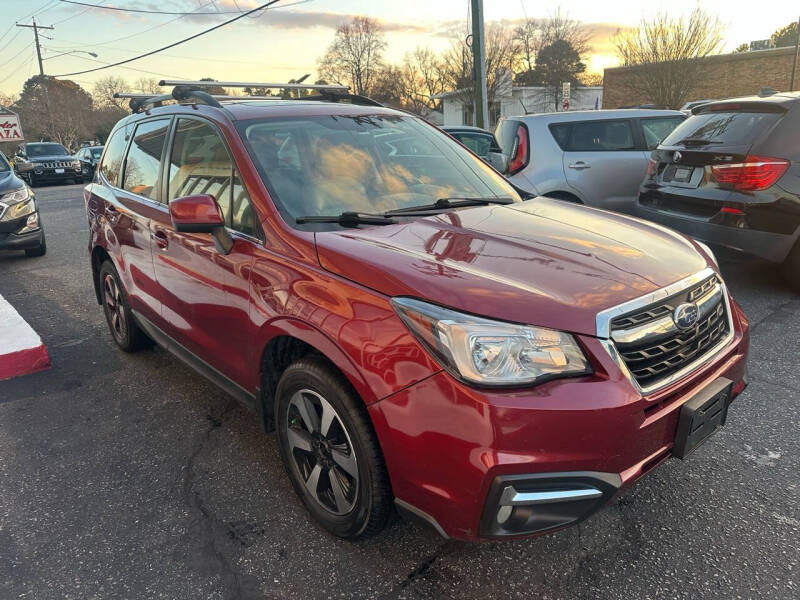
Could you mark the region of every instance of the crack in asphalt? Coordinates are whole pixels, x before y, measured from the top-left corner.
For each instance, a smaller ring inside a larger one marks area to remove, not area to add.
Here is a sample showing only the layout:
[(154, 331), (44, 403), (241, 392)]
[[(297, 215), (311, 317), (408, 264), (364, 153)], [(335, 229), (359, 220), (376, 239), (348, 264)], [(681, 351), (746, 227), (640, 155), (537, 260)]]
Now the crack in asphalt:
[(209, 443), (214, 440), (213, 432), (222, 427), (226, 419), (239, 405), (231, 398), (219, 416), (207, 415), (209, 425), (187, 460), (183, 485), (184, 502), (197, 514), (189, 526), (190, 531), (195, 528), (199, 529), (196, 536), (201, 545), (201, 553), (216, 565), (225, 588), (228, 592), (225, 597), (231, 600), (253, 600), (264, 597), (260, 591), (257, 579), (251, 576), (241, 574), (236, 570), (220, 545), (225, 543), (230, 534), (228, 526), (215, 515), (208, 505), (202, 493), (194, 488), (198, 478), (196, 463), (200, 455), (206, 450), (211, 450)]
[(439, 559), (454, 552), (465, 544), (452, 540), (445, 542), (432, 554), (426, 557), (417, 564), (402, 581), (387, 592), (380, 596), (381, 600), (389, 600), (401, 597), (402, 592), (406, 590), (417, 582), (426, 579), (429, 575), (435, 564)]

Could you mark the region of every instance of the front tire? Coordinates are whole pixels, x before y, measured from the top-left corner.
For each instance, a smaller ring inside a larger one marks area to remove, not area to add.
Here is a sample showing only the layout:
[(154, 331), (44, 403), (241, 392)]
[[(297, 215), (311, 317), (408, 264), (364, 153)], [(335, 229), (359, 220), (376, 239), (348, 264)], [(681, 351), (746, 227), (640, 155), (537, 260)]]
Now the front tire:
[(800, 293), (800, 239), (799, 239), (787, 257), (782, 265), (783, 274), (785, 279), (796, 292)]
[(349, 539), (377, 534), (385, 527), (391, 511), (393, 497), (381, 450), (363, 403), (352, 390), (342, 375), (320, 357), (311, 356), (300, 359), (285, 371), (278, 384), (276, 392), (276, 406), (277, 430), (282, 461), (296, 492), (311, 515), (327, 530), (337, 536)]
[(135, 320), (129, 304), (127, 296), (112, 262), (108, 260), (102, 264), (99, 274), (101, 286), (102, 302), (108, 326), (114, 340), (123, 351), (132, 353), (147, 347), (152, 343), (141, 329)]

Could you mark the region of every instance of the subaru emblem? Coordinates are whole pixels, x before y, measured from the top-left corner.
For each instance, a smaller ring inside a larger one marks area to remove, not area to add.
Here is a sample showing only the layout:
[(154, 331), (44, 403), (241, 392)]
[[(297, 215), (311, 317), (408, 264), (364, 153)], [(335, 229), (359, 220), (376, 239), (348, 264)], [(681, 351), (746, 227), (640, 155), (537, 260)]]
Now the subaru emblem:
[(673, 154), (673, 159), (676, 163), (681, 161), (682, 157), (682, 156), (681, 152), (677, 151)]
[(678, 306), (673, 313), (673, 320), (676, 326), (681, 330), (689, 330), (697, 324), (699, 314), (697, 305), (694, 303), (685, 303)]

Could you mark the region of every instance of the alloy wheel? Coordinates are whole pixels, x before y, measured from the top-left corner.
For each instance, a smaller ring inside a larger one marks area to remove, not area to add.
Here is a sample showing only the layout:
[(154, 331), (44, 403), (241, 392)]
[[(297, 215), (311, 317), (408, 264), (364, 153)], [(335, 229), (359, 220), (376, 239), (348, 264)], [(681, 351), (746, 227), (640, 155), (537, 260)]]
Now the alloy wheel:
[(307, 490), (320, 506), (334, 515), (344, 515), (352, 510), (357, 500), (359, 481), (357, 461), (351, 439), (339, 415), (331, 404), (319, 394), (309, 389), (301, 389), (292, 396), (289, 402), (286, 425), (289, 454)]
[(106, 314), (114, 336), (119, 340), (124, 339), (127, 330), (127, 326), (120, 288), (115, 279), (111, 274), (106, 274), (103, 281), (105, 305)]

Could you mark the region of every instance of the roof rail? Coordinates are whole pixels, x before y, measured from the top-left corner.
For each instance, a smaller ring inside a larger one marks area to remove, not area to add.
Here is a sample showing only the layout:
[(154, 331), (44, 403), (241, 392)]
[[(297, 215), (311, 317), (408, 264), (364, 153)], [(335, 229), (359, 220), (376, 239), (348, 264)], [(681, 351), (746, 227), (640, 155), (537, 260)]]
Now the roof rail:
[(318, 90), (319, 95), (301, 97), (296, 99), (303, 100), (332, 101), (348, 100), (353, 104), (382, 107), (382, 103), (364, 96), (356, 94), (350, 94), (348, 86), (333, 84), (272, 83), (268, 82), (207, 81), (195, 81), (161, 80), (158, 85), (165, 86), (172, 85), (178, 87), (184, 86), (188, 88), (204, 87), (243, 88), (281, 89), (304, 90)]
[[(237, 95), (226, 95), (210, 94), (214, 99), (221, 100), (246, 100), (253, 99), (282, 100), (279, 96), (247, 95), (235, 96)], [(142, 100), (146, 100), (152, 98), (154, 94), (142, 93), (119, 92), (114, 94), (113, 98), (126, 98)]]
[(168, 80), (161, 80), (158, 85), (165, 86), (188, 86), (194, 88), (210, 87), (239, 88), (243, 88), (247, 87), (252, 88), (281, 89), (314, 90), (323, 90), (333, 92), (347, 93), (350, 87), (346, 86), (333, 84), (318, 84), (284, 83), (246, 82), (224, 81), (190, 81)]

